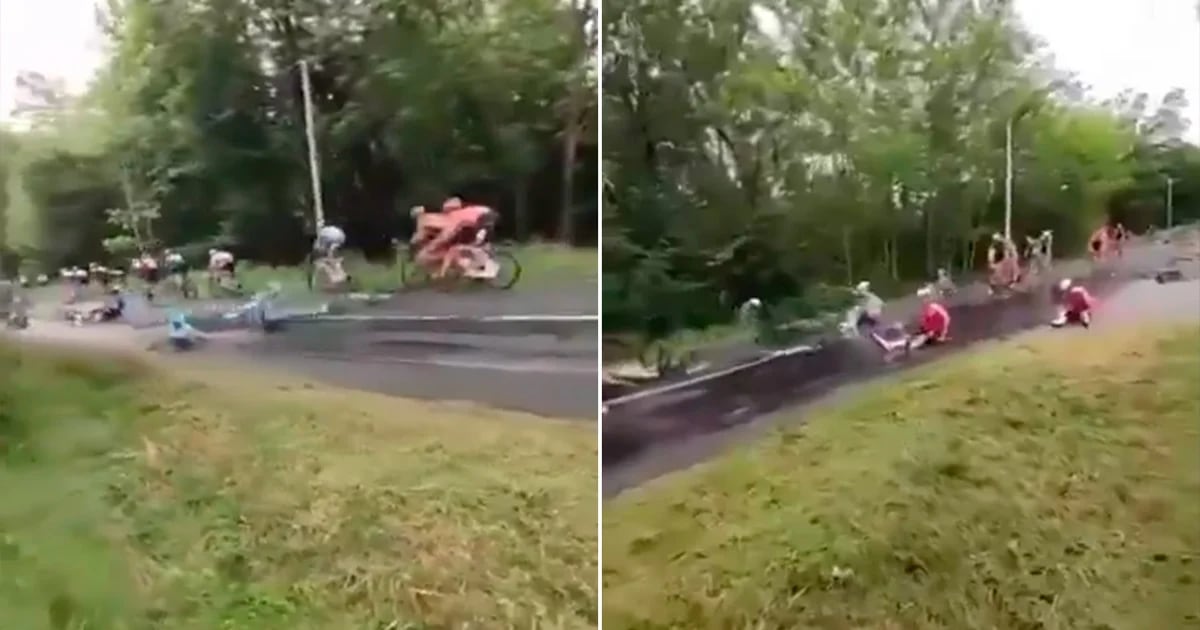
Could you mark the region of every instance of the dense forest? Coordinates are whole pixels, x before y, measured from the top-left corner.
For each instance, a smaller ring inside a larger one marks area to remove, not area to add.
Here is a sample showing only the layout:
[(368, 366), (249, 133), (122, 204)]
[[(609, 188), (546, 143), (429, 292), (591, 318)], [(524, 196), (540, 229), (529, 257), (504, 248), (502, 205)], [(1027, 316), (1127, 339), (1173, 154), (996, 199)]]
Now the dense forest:
[(660, 334), (729, 321), (737, 303), (752, 296), (768, 301), (827, 293), (815, 289), (869, 278), (884, 289), (931, 277), (940, 266), (960, 274), (981, 267), (989, 234), (1004, 230), (1006, 130), (1011, 124), (1013, 238), (1052, 228), (1059, 255), (1080, 250), (1089, 232), (1110, 217), (1137, 231), (1166, 222), (1167, 179), (1171, 177), (1175, 223), (1200, 219), (1200, 149), (1186, 142), (1188, 99), (1180, 89), (1157, 101), (1131, 91), (1101, 102), (1078, 79), (1058, 68), (1004, 0), (871, 0), (754, 2), (747, 0), (606, 0), (603, 9), (603, 301), (605, 330)]
[(439, 203), (452, 193), (499, 209), (501, 238), (542, 239), (585, 245), (597, 242), (598, 204), (596, 17), (591, 0), (438, 0), (416, 3), (387, 0), (111, 0), (96, 11), (109, 44), (107, 60), (86, 95), (66, 96), (53, 78), (26, 71), (17, 85), (27, 129), (0, 129), (0, 239), (5, 255), (48, 269), (124, 255), (141, 243), (199, 248), (219, 242), (245, 258), (271, 263), (293, 263), (305, 254), (315, 228), (307, 152), (301, 62), (309, 66), (326, 219), (345, 228), (350, 246), (374, 257), (388, 254), (391, 239), (411, 230), (408, 207)]

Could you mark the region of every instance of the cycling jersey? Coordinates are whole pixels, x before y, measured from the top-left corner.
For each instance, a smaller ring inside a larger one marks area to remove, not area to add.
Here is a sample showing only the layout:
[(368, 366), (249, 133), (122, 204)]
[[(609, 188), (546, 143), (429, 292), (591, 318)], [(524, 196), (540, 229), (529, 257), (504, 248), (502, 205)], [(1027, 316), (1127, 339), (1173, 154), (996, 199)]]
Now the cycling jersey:
[(223, 269), (231, 267), (234, 262), (234, 257), (231, 253), (224, 251), (216, 251), (210, 255), (209, 263), (210, 269)]
[(1065, 293), (1063, 297), (1063, 304), (1068, 314), (1078, 314), (1089, 312), (1094, 305), (1095, 301), (1086, 288), (1076, 285), (1069, 288)]
[(942, 305), (936, 302), (931, 302), (923, 305), (920, 320), (920, 333), (935, 341), (942, 341), (947, 337), (950, 324), (950, 316), (948, 310)]

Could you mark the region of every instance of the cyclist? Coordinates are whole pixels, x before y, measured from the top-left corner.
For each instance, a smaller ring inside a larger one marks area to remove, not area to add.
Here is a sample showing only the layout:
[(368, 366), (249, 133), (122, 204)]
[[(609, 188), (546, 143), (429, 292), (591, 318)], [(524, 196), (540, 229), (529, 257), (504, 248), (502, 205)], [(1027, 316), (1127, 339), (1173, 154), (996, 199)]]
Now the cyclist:
[(234, 256), (230, 252), (223, 250), (214, 248), (209, 250), (209, 259), (208, 270), (210, 277), (215, 279), (219, 285), (223, 276), (236, 281), (236, 262)]
[(1128, 237), (1128, 233), (1125, 227), (1122, 223), (1118, 222), (1112, 228), (1110, 232), (1110, 241), (1117, 256), (1123, 258), (1123, 247)]
[(415, 222), (415, 228), (409, 244), (416, 249), (416, 260), (419, 264), (432, 266), (442, 254), (429, 246), (445, 229), (448, 225), (445, 213), (428, 212), (424, 206), (419, 205), (413, 207), (409, 212)]
[(101, 322), (109, 322), (120, 318), (123, 314), (126, 303), (124, 297), (119, 288), (113, 288), (108, 291), (108, 296), (103, 305), (99, 306), (88, 313), (89, 319)]
[(1054, 327), (1060, 327), (1069, 323), (1079, 323), (1085, 327), (1090, 327), (1092, 311), (1096, 301), (1083, 286), (1076, 284), (1069, 278), (1063, 278), (1057, 286), (1060, 302), (1059, 315), (1050, 323)]
[(1017, 283), (1020, 279), (1019, 261), (1015, 244), (999, 232), (992, 234), (992, 241), (988, 250), (988, 264), (991, 271), (991, 283), (993, 292), (995, 287), (1008, 287)]
[(176, 350), (187, 350), (193, 348), (197, 339), (201, 339), (206, 336), (191, 325), (186, 314), (179, 311), (173, 311), (168, 316), (168, 341)]
[(442, 264), (438, 276), (443, 278), (454, 264), (459, 264), (464, 272), (469, 271), (472, 262), (482, 262), (473, 259), (482, 233), (486, 235), (484, 231), (489, 223), (495, 219), (495, 212), (490, 208), (478, 204), (466, 205), (457, 197), (451, 197), (443, 204), (444, 227), (436, 237), (427, 245), (428, 249), (442, 256)]
[(871, 291), (870, 283), (866, 281), (861, 281), (854, 287), (853, 291), (856, 301), (855, 305), (847, 312), (847, 318), (843, 325), (843, 331), (849, 332), (863, 328), (875, 328), (881, 321), (884, 301)]
[(948, 337), (951, 319), (948, 309), (937, 300), (936, 292), (932, 286), (924, 286), (918, 290), (917, 295), (921, 298), (922, 302), (918, 331), (908, 338), (907, 345), (909, 349), (915, 349), (927, 345), (944, 342)]
[(938, 294), (944, 297), (954, 295), (957, 290), (956, 286), (948, 271), (944, 268), (937, 269), (937, 275), (934, 287)]
[(317, 237), (314, 246), (314, 252), (318, 257), (329, 258), (335, 257), (339, 249), (345, 244), (346, 236), (342, 229), (332, 224), (326, 224), (319, 228)]
[(1089, 239), (1089, 247), (1093, 260), (1098, 260), (1103, 258), (1107, 253), (1110, 247), (1110, 235), (1108, 225), (1104, 225), (1094, 231)]

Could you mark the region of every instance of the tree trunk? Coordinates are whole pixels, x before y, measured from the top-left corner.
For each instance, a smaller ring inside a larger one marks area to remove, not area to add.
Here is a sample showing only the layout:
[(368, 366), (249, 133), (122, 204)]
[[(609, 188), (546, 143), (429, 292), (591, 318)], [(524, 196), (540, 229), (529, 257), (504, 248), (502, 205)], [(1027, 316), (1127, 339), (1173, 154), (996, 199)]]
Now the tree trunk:
[(571, 94), (564, 135), (560, 211), (558, 230), (558, 240), (565, 244), (571, 244), (574, 239), (574, 209), (573, 202), (576, 155), (580, 132), (579, 120), (580, 116), (579, 99), (576, 94)]
[(854, 285), (854, 269), (851, 242), (851, 231), (849, 227), (844, 227), (842, 231), (842, 244), (848, 285)]
[(529, 237), (528, 195), (529, 189), (527, 177), (522, 176), (517, 178), (517, 181), (514, 192), (514, 228), (516, 240), (523, 242)]

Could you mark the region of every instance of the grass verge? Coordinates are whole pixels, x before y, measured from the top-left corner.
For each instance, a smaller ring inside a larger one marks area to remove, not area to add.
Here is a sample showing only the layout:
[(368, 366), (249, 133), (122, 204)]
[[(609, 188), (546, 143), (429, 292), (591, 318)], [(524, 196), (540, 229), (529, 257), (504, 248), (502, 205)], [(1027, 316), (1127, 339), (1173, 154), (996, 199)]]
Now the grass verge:
[(1104, 344), (1096, 344), (1096, 332), (1034, 337), (918, 370), (900, 382), (871, 388), (846, 406), (818, 413), (806, 426), (782, 429), (760, 443), (617, 498), (604, 507), (604, 622), (606, 628), (919, 628), (1122, 629), (1200, 627), (1200, 360), (1200, 333), (1195, 330), (1106, 330)]
[[(573, 283), (595, 283), (599, 277), (597, 249), (591, 248), (575, 248), (548, 243), (522, 245), (511, 250), (521, 264), (522, 274), (517, 286), (539, 288), (569, 286)], [(276, 267), (248, 264), (239, 271), (243, 284), (250, 290), (263, 290), (272, 282), (279, 282), (287, 293), (308, 292), (306, 269), (299, 267)], [(356, 278), (361, 290), (372, 292), (389, 292), (400, 288), (400, 268), (376, 263), (369, 263), (351, 254), (345, 263), (348, 271)]]
[(157, 365), (123, 358), (74, 358), (54, 349), (0, 347), (0, 497), (0, 628), (175, 628), (381, 629), (462, 627), (585, 628), (596, 626), (595, 432), (576, 423), (549, 421), (465, 405), (421, 403), (317, 387), (271, 377), (172, 364), (170, 377)]

